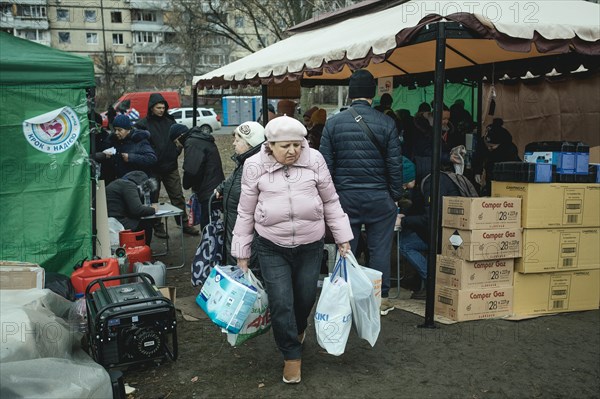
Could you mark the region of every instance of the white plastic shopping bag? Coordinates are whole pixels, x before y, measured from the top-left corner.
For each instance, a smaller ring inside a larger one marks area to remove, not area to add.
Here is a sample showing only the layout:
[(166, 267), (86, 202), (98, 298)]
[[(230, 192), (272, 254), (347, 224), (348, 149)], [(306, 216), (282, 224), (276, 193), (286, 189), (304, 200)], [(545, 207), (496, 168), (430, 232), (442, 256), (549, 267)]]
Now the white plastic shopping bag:
[(262, 283), (257, 279), (250, 269), (245, 273), (245, 278), (257, 289), (257, 298), (254, 303), (248, 316), (245, 320), (238, 334), (228, 333), (227, 336), (228, 342), (233, 346), (237, 346), (250, 339), (268, 331), (271, 326), (268, 297), (266, 292), (263, 287)]
[(337, 356), (343, 354), (351, 328), (352, 322), (352, 309), (350, 303), (350, 288), (342, 273), (343, 264), (339, 261), (331, 276), (325, 278), (323, 286), (314, 317), (317, 340), (320, 346), (330, 354)]
[[(377, 301), (378, 309), (381, 305), (382, 297), (381, 298), (382, 280), (382, 272), (365, 266), (360, 266), (361, 269), (372, 281), (375, 293), (375, 297), (377, 298), (378, 303)], [(337, 252), (335, 259), (335, 263), (337, 263), (340, 257), (339, 252)], [(350, 251), (349, 255), (350, 254), (356, 263), (358, 263), (354, 255)]]
[(380, 330), (380, 303), (376, 297), (374, 285), (370, 277), (364, 272), (363, 267), (359, 265), (353, 253), (349, 252), (343, 262), (347, 262), (348, 283), (350, 284), (350, 301), (356, 330), (360, 338), (367, 340), (371, 346), (375, 346)]

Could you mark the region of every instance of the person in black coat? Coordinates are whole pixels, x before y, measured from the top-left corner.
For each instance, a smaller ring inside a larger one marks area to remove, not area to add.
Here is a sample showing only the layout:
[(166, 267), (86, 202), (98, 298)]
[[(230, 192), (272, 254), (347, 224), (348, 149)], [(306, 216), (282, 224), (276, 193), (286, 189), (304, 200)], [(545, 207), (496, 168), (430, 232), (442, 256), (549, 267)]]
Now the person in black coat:
[(170, 129), (170, 136), (172, 141), (183, 147), (184, 153), (183, 174), (183, 187), (187, 189), (191, 188), (200, 203), (201, 212), (200, 229), (203, 229), (209, 221), (208, 207), (210, 198), (213, 194), (214, 190), (224, 179), (224, 175), (220, 155), (213, 136), (209, 133), (201, 132), (200, 127), (195, 127), (189, 130), (185, 125), (179, 124), (173, 124)]
[[(362, 226), (366, 229), (369, 254), (369, 267), (382, 272), (382, 303), (380, 309), (381, 315), (386, 315), (395, 308), (389, 300), (390, 278), (391, 269), (390, 263), (394, 225), (396, 221), (397, 211), (396, 200), (402, 198), (403, 190), (402, 161), (399, 135), (394, 120), (371, 107), (376, 88), (376, 81), (369, 71), (360, 69), (354, 72), (349, 81), (349, 97), (353, 100), (350, 108), (335, 115), (328, 119), (324, 128), (319, 150), (326, 161), (342, 206), (350, 221), (354, 237), (351, 243), (352, 251), (356, 252)], [(376, 145), (353, 116), (353, 110), (357, 113), (371, 130), (376, 141), (384, 151), (380, 152)]]
[[(223, 198), (223, 219), (225, 231), (225, 238), (224, 253), (226, 256), (226, 264), (231, 265), (237, 264), (237, 259), (233, 258), (230, 253), (233, 231), (237, 218), (237, 209), (241, 193), (241, 181), (244, 163), (251, 156), (259, 152), (262, 144), (265, 140), (264, 127), (257, 122), (249, 121), (239, 125), (233, 132), (234, 138), (233, 144), (235, 153), (232, 157), (236, 165), (232, 174), (215, 189), (215, 197), (218, 199)], [(253, 270), (257, 269), (256, 264), (256, 259), (251, 258), (250, 265)], [(252, 254), (255, 255), (257, 251), (252, 250)]]
[(156, 208), (152, 206), (147, 206), (143, 204), (143, 193), (141, 188), (148, 179), (148, 175), (141, 171), (133, 171), (126, 174), (122, 177), (110, 183), (106, 188), (106, 195), (108, 216), (116, 218), (126, 229), (134, 231), (145, 231), (145, 235), (146, 245), (150, 245), (152, 238), (152, 220), (140, 219), (145, 216), (150, 216), (155, 214)]
[(90, 131), (95, 142), (95, 153), (92, 158), (99, 164), (99, 180), (104, 180), (106, 186), (116, 178), (115, 167), (112, 161), (104, 151), (112, 147), (111, 137), (108, 131), (102, 127), (102, 118), (99, 113), (95, 112), (92, 120), (91, 114), (88, 116), (90, 124)]
[[(179, 171), (178, 158), (181, 151), (170, 138), (170, 128), (175, 122), (174, 118), (168, 113), (169, 106), (168, 103), (160, 93), (152, 93), (149, 98), (148, 109), (147, 116), (136, 123), (136, 127), (150, 131), (150, 142), (156, 153), (158, 160), (152, 169), (152, 176), (156, 178), (159, 183), (164, 185), (172, 205), (184, 211), (182, 217), (184, 225), (183, 232), (190, 235), (199, 235), (198, 230), (193, 227), (187, 225), (188, 217), (186, 209), (186, 204), (183, 193)], [(162, 238), (166, 238), (166, 233), (163, 225), (159, 220), (155, 227), (155, 236)], [(153, 198), (153, 202), (157, 202), (158, 198), (158, 193), (156, 198)]]
[(522, 161), (518, 154), (518, 149), (512, 141), (512, 135), (503, 126), (503, 120), (500, 118), (495, 118), (492, 123), (486, 129), (486, 134), (483, 140), (485, 146), (479, 146), (482, 168), (476, 171), (477, 174), (484, 172), (480, 179), (481, 185), (481, 196), (487, 196), (491, 195), (491, 183), (494, 179), (493, 170), (495, 164), (499, 162)]
[(109, 141), (115, 151), (114, 153), (107, 149), (100, 153), (96, 154), (97, 159), (101, 159), (102, 154), (107, 162), (111, 162), (114, 168), (116, 178), (122, 177), (129, 172), (139, 170), (148, 173), (157, 160), (156, 155), (148, 140), (151, 134), (148, 131), (133, 129), (129, 117), (125, 115), (119, 115), (113, 120), (113, 125), (115, 130), (114, 134), (109, 137)]

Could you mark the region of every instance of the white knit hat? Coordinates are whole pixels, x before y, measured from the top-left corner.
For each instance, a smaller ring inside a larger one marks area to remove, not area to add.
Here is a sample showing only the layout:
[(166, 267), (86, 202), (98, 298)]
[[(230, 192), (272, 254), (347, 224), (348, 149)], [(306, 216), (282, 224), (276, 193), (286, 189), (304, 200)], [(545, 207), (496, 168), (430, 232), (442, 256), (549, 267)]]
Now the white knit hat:
[(286, 114), (275, 118), (268, 122), (265, 128), (265, 135), (269, 142), (292, 141), (302, 141), (307, 134), (307, 129), (301, 122), (294, 118), (288, 117)]
[(248, 143), (249, 146), (254, 147), (261, 144), (265, 141), (265, 130), (262, 125), (256, 122), (252, 121), (248, 121), (241, 124), (234, 130), (235, 135), (236, 134)]

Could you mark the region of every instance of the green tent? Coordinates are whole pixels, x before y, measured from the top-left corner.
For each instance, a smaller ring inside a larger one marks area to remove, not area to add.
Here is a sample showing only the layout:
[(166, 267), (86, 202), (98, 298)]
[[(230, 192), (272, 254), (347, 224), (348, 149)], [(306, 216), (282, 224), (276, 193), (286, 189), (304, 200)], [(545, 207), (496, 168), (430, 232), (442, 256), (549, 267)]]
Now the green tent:
[(0, 218), (0, 259), (26, 261), (40, 264), (48, 271), (56, 271), (69, 274), (77, 261), (92, 255), (92, 233), (91, 188), (89, 157), (90, 140), (86, 89), (95, 86), (92, 60), (47, 47), (0, 32)]

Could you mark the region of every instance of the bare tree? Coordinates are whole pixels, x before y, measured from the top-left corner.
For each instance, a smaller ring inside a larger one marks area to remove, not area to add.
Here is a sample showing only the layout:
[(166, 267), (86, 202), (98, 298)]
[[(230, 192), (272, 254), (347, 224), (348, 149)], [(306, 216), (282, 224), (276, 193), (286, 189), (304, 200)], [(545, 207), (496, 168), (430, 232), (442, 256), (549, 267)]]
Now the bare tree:
[[(224, 37), (236, 45), (250, 52), (254, 52), (286, 37), (286, 29), (321, 13), (331, 11), (358, 1), (356, 0), (210, 0), (173, 0), (175, 12), (184, 12), (191, 22), (196, 24), (195, 30), (207, 34)], [(242, 18), (244, 22), (240, 24), (236, 18)]]
[(104, 81), (98, 87), (96, 102), (100, 110), (104, 109), (122, 93), (127, 91), (132, 88), (134, 83), (131, 68), (127, 65), (123, 63), (118, 63), (114, 61), (120, 56), (112, 51), (107, 51), (91, 57), (98, 71), (97, 76)]

